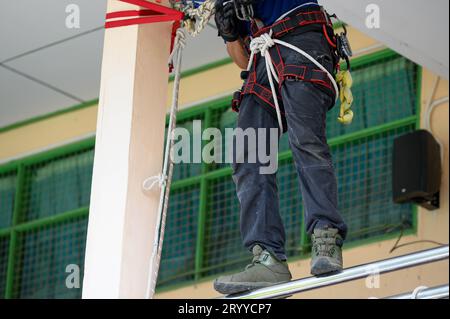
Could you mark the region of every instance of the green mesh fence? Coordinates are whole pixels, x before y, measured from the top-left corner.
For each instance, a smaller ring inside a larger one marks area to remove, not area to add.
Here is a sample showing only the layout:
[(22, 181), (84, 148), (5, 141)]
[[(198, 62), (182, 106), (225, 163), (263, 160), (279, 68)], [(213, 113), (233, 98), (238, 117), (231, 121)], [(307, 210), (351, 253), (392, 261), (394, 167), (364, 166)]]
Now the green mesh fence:
[(183, 188), (171, 191), (170, 198), (170, 212), (167, 217), (162, 255), (159, 277), (159, 285), (180, 283), (194, 279), (195, 275), (195, 260), (198, 216), (200, 200), (199, 195), (200, 188), (199, 185), (194, 185), (187, 188)]
[(209, 182), (209, 189), (207, 201), (207, 216), (205, 228), (204, 265), (203, 265), (206, 270), (205, 275), (209, 275), (223, 272), (231, 268), (239, 267), (245, 260), (247, 253), (242, 245), (239, 229), (239, 204), (235, 194), (235, 187), (233, 182), (229, 176), (214, 179)]
[(4, 236), (6, 237), (0, 237), (0, 299), (5, 296), (6, 286), (8, 262), (9, 242), (9, 237)]
[[(201, 135), (203, 119), (203, 115), (191, 118), (182, 120), (183, 121), (177, 124), (177, 128), (186, 130), (190, 140), (182, 139), (181, 137), (174, 141), (183, 149), (187, 150), (191, 150), (189, 153), (189, 163), (180, 163), (174, 167), (173, 178), (175, 180), (179, 180), (188, 178), (199, 175), (202, 170), (202, 164), (195, 161), (193, 149), (194, 141), (201, 141)], [(200, 129), (200, 133), (195, 127), (195, 122), (201, 124), (198, 126)], [(182, 151), (180, 150), (179, 154), (181, 155)]]
[(12, 297), (17, 298), (37, 298), (41, 299), (66, 298), (81, 298), (81, 289), (68, 289), (66, 285), (67, 276), (66, 269), (67, 265), (75, 265), (81, 269), (84, 262), (84, 258), (87, 224), (87, 217), (74, 218), (55, 225), (47, 225), (21, 232), (18, 237), (16, 254), (15, 275)]
[[(79, 265), (82, 276), (94, 146), (92, 140), (35, 156), (0, 167), (0, 297), (35, 298), (80, 298), (82, 289), (68, 289), (66, 267), (71, 264)], [(337, 123), (338, 106), (329, 113), (327, 130), (337, 174), (339, 191), (339, 207), (349, 226), (349, 242), (363, 240), (385, 234), (402, 227), (414, 225), (414, 208), (410, 205), (393, 205), (391, 197), (391, 163), (393, 139), (416, 129), (418, 121), (418, 67), (411, 62), (389, 51), (374, 54), (371, 58), (364, 57), (354, 62), (355, 122), (350, 126), (343, 126)], [(238, 269), (248, 262), (249, 254), (242, 245), (239, 227), (239, 204), (236, 197), (229, 164), (192, 164), (184, 163), (175, 166), (158, 286), (159, 289), (177, 284), (184, 284), (206, 277)], [(281, 214), (286, 228), (288, 257), (302, 256), (308, 249), (308, 240), (304, 230), (304, 209), (287, 137), (281, 138), (278, 182)], [(202, 120), (202, 127), (217, 127), (224, 135), (226, 128), (235, 128), (237, 115), (230, 110), (228, 101), (201, 108), (195, 108), (181, 112), (178, 126), (186, 129), (191, 139), (184, 141), (188, 149), (201, 139), (195, 132), (194, 120)], [(223, 141), (222, 150), (224, 155), (229, 145)]]
[(354, 105), (355, 117), (352, 125), (346, 126), (340, 124), (337, 120), (339, 113), (339, 104), (329, 114), (327, 120), (327, 132), (328, 138), (332, 138), (352, 133), (383, 124), (392, 122), (416, 115), (417, 87), (417, 66), (412, 62), (402, 57), (395, 56), (390, 58), (355, 67), (352, 72), (354, 80), (354, 85), (352, 89), (355, 98)]
[(0, 296), (10, 298), (81, 298), (81, 288), (67, 288), (66, 281), (69, 274), (66, 270), (67, 265), (75, 265), (79, 270), (80, 286), (82, 281), (88, 212), (93, 163), (93, 140), (28, 158), (14, 165), (7, 174), (0, 174)]
[(0, 213), (1, 211), (0, 218), (0, 229), (9, 227), (12, 223), (12, 219), (14, 207), (14, 201), (16, 182), (16, 173), (14, 172), (4, 174), (0, 174)]
[(336, 146), (332, 148), (338, 182), (339, 207), (349, 227), (348, 242), (371, 237), (385, 233), (389, 229), (398, 229), (403, 225), (412, 225), (412, 205), (395, 205), (392, 200), (392, 187), (391, 183), (392, 169), (391, 165), (393, 141), (396, 137), (414, 131), (415, 125), (409, 125), (356, 140), (352, 142)]
[(50, 216), (88, 206), (90, 198), (90, 190), (92, 175), (94, 150), (80, 152), (42, 162), (28, 166), (25, 170), (25, 179), (22, 196), (23, 203), (22, 208), (21, 221), (29, 221)]

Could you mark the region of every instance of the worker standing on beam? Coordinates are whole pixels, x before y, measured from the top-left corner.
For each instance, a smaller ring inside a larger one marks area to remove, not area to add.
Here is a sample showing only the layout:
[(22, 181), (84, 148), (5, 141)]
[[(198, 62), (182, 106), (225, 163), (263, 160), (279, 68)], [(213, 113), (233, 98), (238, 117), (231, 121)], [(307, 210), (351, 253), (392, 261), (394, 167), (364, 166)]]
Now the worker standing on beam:
[[(228, 52), (236, 64), (244, 70), (242, 77), (245, 81), (242, 90), (234, 94), (233, 109), (239, 113), (237, 127), (244, 130), (265, 128), (268, 133), (272, 127), (288, 133), (290, 145), (297, 171), (305, 209), (307, 232), (312, 236), (312, 250), (311, 273), (315, 275), (324, 275), (339, 272), (343, 269), (342, 247), (347, 231), (347, 226), (338, 210), (337, 195), (337, 184), (330, 151), (326, 137), (326, 114), (334, 105), (338, 94), (334, 75), (346, 44), (334, 34), (330, 17), (323, 8), (318, 5), (317, 0), (217, 0), (215, 21), (221, 37), (225, 40)], [(240, 217), (241, 233), (245, 247), (253, 253), (253, 261), (243, 272), (218, 278), (214, 284), (215, 289), (222, 294), (233, 294), (290, 281), (291, 275), (287, 263), (285, 248), (285, 232), (280, 213), (276, 174), (264, 175), (260, 173), (261, 163), (248, 163), (249, 153), (259, 151), (245, 147), (244, 154), (236, 154), (236, 139), (233, 144), (234, 151), (233, 176), (241, 208)], [(244, 162), (236, 161), (237, 157), (244, 158)], [(287, 47), (286, 43), (299, 49)]]

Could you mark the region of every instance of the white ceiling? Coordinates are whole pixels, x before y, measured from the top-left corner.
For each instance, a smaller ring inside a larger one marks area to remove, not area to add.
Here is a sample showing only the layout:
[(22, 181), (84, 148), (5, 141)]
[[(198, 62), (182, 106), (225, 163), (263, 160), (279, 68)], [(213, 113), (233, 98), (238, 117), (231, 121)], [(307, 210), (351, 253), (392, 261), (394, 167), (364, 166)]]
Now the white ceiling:
[[(97, 98), (99, 89), (104, 19), (107, 0), (0, 0), (0, 127), (58, 110)], [(322, 4), (339, 15), (345, 21), (413, 60), (448, 78), (449, 58), (448, 0), (321, 0)], [(200, 37), (189, 43), (184, 61), (184, 69), (188, 69), (224, 58), (226, 54), (223, 43), (213, 28), (209, 27)], [(382, 28), (378, 30), (370, 30), (365, 27), (365, 8), (368, 3), (378, 3), (381, 8), (381, 18)], [(78, 4), (81, 12), (81, 29), (69, 29), (65, 27), (66, 14), (65, 9), (68, 4)]]
[[(374, 38), (420, 65), (424, 66), (447, 79), (449, 78), (449, 0), (324, 0), (319, 0), (326, 8), (339, 16), (347, 23)], [(380, 10), (380, 29), (370, 29), (366, 27), (367, 5), (376, 3)]]
[[(98, 97), (103, 41), (103, 28), (106, 9), (106, 0), (0, 0), (0, 127), (69, 107)], [(226, 54), (223, 43), (217, 36), (217, 31), (208, 26), (201, 37), (191, 40), (186, 50), (183, 69), (188, 69), (225, 58)], [(65, 25), (67, 14), (65, 10), (68, 4), (77, 4), (80, 9), (80, 29), (68, 29)]]

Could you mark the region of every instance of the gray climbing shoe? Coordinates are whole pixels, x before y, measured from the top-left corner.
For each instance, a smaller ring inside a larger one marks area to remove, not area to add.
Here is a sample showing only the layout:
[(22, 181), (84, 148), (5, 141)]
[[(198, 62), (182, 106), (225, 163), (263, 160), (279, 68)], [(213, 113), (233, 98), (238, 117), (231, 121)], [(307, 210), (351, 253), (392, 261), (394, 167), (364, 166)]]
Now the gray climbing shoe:
[(311, 270), (311, 274), (315, 276), (328, 275), (341, 272), (343, 268), (342, 248), (343, 240), (339, 234), (337, 229), (330, 228), (326, 229), (315, 229), (312, 238), (312, 251)]
[(290, 281), (292, 277), (286, 262), (280, 261), (269, 252), (258, 245), (253, 247), (253, 253), (254, 257), (252, 263), (242, 272), (227, 276), (223, 276), (215, 280), (214, 285), (215, 290), (222, 294), (227, 295), (241, 293), (252, 290), (266, 287), (280, 283), (284, 283)]

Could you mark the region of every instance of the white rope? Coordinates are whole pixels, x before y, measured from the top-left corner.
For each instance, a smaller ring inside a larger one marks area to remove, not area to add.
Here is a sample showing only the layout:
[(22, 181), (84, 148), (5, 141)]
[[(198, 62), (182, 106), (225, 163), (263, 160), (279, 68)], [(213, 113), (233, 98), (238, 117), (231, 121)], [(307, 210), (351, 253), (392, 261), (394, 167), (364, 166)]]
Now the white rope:
[(282, 133), (284, 131), (282, 118), (276, 89), (273, 81), (274, 77), (278, 84), (279, 82), (279, 75), (276, 73), (272, 59), (269, 52), (270, 49), (277, 44), (288, 48), (297, 52), (305, 57), (320, 69), (326, 73), (332, 84), (336, 93), (336, 103), (339, 96), (339, 89), (334, 77), (330, 73), (327, 69), (318, 62), (310, 55), (301, 49), (284, 41), (272, 38), (272, 32), (263, 34), (259, 37), (253, 38), (250, 44), (250, 49), (251, 53), (247, 70), (250, 71), (253, 65), (254, 56), (259, 53), (265, 58), (266, 69), (275, 105), (276, 112), (277, 114), (279, 127)]
[(306, 3), (305, 3), (296, 7), (285, 13), (276, 20), (277, 22), (283, 19), (295, 11), (306, 6), (309, 6), (313, 5), (320, 6), (315, 2), (308, 2)]
[(150, 263), (146, 295), (147, 300), (153, 298), (155, 290), (159, 269), (163, 244), (168, 206), (169, 203), (170, 189), (173, 173), (173, 150), (174, 142), (173, 135), (176, 124), (176, 117), (178, 110), (179, 91), (181, 76), (182, 52), (186, 45), (186, 32), (181, 28), (177, 30), (173, 50), (169, 58), (169, 65), (175, 65), (174, 75), (175, 74), (172, 98), (172, 103), (169, 118), (168, 132), (165, 149), (163, 168), (161, 175), (151, 177), (145, 180), (143, 184), (144, 190), (148, 191), (152, 189), (157, 185), (160, 187), (160, 198), (156, 226), (155, 231), (155, 235)]

